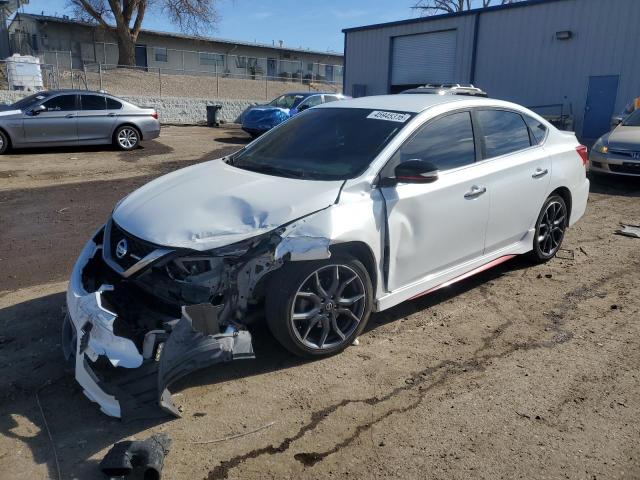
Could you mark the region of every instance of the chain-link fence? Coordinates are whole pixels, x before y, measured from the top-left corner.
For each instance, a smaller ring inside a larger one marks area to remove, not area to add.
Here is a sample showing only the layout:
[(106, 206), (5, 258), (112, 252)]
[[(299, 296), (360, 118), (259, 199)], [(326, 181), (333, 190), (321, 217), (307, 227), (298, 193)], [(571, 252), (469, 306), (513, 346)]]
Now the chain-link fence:
[[(341, 65), (326, 64), (301, 60), (287, 60), (169, 49), (150, 47), (145, 53), (146, 66), (129, 66), (117, 65), (117, 45), (107, 44), (93, 44), (93, 52), (84, 52), (80, 58), (68, 51), (48, 51), (38, 53), (48, 88), (83, 88), (93, 90), (104, 90), (115, 95), (138, 95), (166, 97), (213, 98), (268, 100), (283, 93), (293, 91), (320, 91), (341, 92), (343, 69)], [(99, 60), (92, 63), (86, 58)], [(112, 59), (113, 63), (103, 62)]]

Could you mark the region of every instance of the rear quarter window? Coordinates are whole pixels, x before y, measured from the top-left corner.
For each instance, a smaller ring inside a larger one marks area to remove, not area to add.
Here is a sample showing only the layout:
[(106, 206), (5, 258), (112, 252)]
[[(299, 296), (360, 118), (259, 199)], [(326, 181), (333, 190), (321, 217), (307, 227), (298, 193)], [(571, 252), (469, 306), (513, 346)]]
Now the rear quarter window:
[(524, 115), (524, 119), (528, 126), (532, 136), (532, 145), (539, 145), (543, 143), (547, 133), (547, 127), (539, 121), (530, 116)]
[(107, 104), (107, 109), (112, 110), (121, 109), (122, 107), (122, 103), (114, 99), (108, 97), (106, 98)]

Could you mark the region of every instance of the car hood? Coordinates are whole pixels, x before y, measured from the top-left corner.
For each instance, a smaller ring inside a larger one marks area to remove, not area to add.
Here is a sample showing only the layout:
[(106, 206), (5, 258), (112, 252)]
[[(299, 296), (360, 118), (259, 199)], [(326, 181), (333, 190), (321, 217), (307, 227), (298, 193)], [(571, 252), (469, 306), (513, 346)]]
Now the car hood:
[(610, 133), (608, 138), (609, 148), (618, 148), (628, 150), (640, 150), (640, 127), (623, 126), (619, 126)]
[(267, 232), (289, 222), (330, 206), (337, 198), (343, 181), (313, 181), (279, 177), (248, 171), (233, 167), (220, 160), (214, 160), (176, 171), (150, 182), (132, 193), (119, 203), (113, 213), (113, 219), (124, 230), (137, 237), (155, 244), (169, 247), (194, 249), (201, 251), (224, 246)]

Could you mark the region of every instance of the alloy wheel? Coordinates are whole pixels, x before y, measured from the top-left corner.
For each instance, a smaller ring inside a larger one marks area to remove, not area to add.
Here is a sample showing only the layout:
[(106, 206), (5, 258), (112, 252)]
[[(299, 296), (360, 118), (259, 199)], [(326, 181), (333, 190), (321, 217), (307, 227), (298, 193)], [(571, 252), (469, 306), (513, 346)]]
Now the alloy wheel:
[(537, 235), (537, 241), (540, 251), (546, 256), (550, 257), (555, 254), (563, 239), (566, 226), (566, 211), (564, 205), (556, 201), (552, 201), (547, 206), (543, 215), (540, 220)]
[(121, 129), (118, 133), (117, 139), (119, 144), (122, 148), (129, 149), (133, 148), (137, 144), (138, 140), (138, 135), (134, 128), (126, 127)]
[(345, 265), (329, 265), (320, 268), (312, 273), (303, 281), (294, 298), (290, 314), (290, 320), (291, 326), (297, 340), (307, 347), (316, 350), (325, 350), (337, 347), (348, 341), (358, 327), (364, 316), (366, 299), (364, 283), (358, 274), (351, 268)]

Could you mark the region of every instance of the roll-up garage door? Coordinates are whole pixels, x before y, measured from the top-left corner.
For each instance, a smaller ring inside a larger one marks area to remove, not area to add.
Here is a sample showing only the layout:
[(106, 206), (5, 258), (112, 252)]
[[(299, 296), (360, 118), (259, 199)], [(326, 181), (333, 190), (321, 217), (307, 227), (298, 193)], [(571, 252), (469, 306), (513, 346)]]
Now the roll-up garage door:
[(456, 41), (456, 30), (394, 37), (392, 45), (392, 61), (391, 80), (392, 86), (399, 86), (404, 85), (408, 86), (421, 85), (428, 83), (452, 83), (456, 81), (454, 77)]

